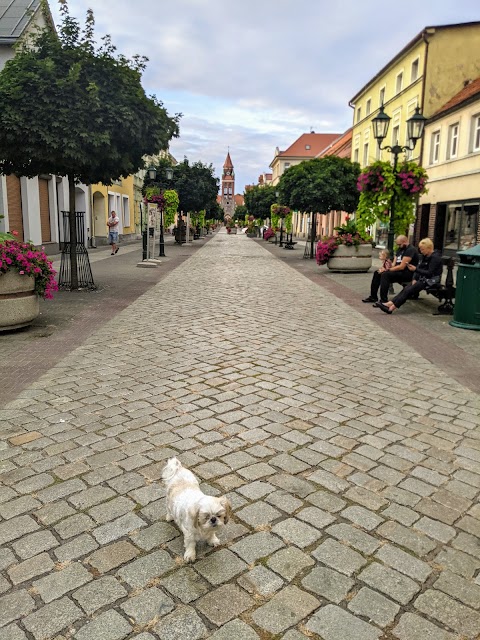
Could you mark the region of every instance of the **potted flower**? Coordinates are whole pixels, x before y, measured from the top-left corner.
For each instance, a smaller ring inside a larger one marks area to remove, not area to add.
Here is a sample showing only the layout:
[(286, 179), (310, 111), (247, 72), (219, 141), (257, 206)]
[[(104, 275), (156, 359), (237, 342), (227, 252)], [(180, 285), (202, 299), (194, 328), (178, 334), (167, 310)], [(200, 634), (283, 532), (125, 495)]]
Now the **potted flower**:
[(39, 250), (32, 244), (28, 242), (21, 242), (16, 239), (17, 233), (12, 231), (12, 234), (0, 234), (0, 331), (16, 329), (29, 325), (39, 314), (39, 296), (50, 300), (58, 287), (55, 277), (56, 273), (43, 250)]
[(328, 268), (334, 271), (345, 272), (367, 272), (370, 268), (372, 264), (372, 238), (358, 229), (357, 224), (354, 220), (347, 216), (344, 224), (334, 229), (336, 234), (323, 237), (317, 244), (316, 254), (317, 264), (321, 265), (326, 264)]

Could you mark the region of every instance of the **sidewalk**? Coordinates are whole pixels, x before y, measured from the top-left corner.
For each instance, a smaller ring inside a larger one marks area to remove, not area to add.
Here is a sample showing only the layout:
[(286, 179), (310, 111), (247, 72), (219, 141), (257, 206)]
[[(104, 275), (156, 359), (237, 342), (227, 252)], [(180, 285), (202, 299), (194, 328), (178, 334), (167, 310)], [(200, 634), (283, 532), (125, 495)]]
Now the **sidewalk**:
[[(480, 396), (459, 383), (441, 367), (391, 332), (390, 318), (377, 319), (372, 310), (355, 309), (357, 293), (291, 255), (241, 235), (229, 236), (222, 230), (201, 247), (173, 248), (167, 272), (135, 269), (135, 253), (93, 263), (106, 294), (97, 306), (100, 322), (84, 302), (85, 324), (75, 317), (44, 342), (60, 349), (69, 335), (68, 351), (11, 399), (0, 413), (0, 640), (394, 640), (476, 640), (480, 633)], [(160, 480), (165, 460), (175, 455), (197, 475), (206, 494), (228, 496), (234, 512), (215, 549), (198, 545), (197, 560), (189, 566), (183, 562), (183, 539), (177, 526), (165, 521), (165, 492)], [(36, 341), (25, 342), (16, 343), (28, 369)], [(342, 291), (348, 302), (329, 290)], [(117, 294), (108, 298), (110, 282)], [(87, 324), (79, 340), (75, 332)]]

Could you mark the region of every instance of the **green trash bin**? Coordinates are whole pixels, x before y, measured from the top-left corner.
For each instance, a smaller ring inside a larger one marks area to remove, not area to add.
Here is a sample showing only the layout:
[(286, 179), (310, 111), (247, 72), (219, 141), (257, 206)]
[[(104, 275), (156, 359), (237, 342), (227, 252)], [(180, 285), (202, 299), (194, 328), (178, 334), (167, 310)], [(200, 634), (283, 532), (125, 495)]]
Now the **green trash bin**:
[(458, 268), (456, 283), (456, 289), (454, 313), (454, 317), (450, 324), (455, 327), (474, 330), (480, 330), (480, 245), (475, 245), (473, 248), (458, 252), (460, 262)]

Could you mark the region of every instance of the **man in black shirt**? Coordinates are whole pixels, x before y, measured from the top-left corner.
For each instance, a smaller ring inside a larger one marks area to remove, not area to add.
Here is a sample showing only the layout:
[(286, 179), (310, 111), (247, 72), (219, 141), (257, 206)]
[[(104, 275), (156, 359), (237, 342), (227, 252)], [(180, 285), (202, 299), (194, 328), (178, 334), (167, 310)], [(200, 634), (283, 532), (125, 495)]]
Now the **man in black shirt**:
[(396, 243), (398, 250), (395, 256), (395, 264), (389, 269), (380, 269), (373, 274), (371, 285), (371, 291), (370, 296), (361, 301), (365, 303), (377, 303), (378, 299), (378, 291), (380, 287), (380, 300), (383, 304), (388, 301), (388, 291), (392, 283), (409, 283), (412, 281), (413, 273), (406, 265), (418, 266), (419, 256), (417, 251), (413, 246), (408, 243), (408, 238), (402, 234), (396, 238)]
[(407, 300), (417, 296), (419, 292), (430, 286), (440, 285), (443, 267), (442, 258), (440, 252), (434, 250), (434, 246), (431, 238), (425, 238), (419, 242), (419, 249), (422, 255), (422, 259), (417, 268), (409, 264), (407, 268), (411, 271), (413, 278), (412, 283), (404, 288), (391, 302), (376, 304), (383, 312), (390, 314), (401, 307)]

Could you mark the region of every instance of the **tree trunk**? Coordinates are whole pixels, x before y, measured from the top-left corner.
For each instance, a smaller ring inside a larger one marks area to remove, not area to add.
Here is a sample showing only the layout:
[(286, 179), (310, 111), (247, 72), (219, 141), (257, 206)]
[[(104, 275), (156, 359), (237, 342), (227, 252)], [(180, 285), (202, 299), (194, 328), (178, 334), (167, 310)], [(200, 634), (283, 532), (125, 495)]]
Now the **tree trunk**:
[(75, 179), (73, 175), (68, 175), (69, 191), (69, 226), (70, 236), (69, 240), (70, 244), (71, 280), (71, 289), (74, 290), (78, 289), (77, 249), (77, 239), (76, 218), (75, 183)]

